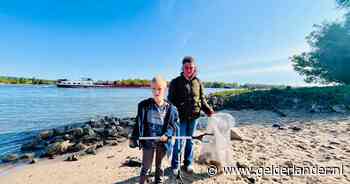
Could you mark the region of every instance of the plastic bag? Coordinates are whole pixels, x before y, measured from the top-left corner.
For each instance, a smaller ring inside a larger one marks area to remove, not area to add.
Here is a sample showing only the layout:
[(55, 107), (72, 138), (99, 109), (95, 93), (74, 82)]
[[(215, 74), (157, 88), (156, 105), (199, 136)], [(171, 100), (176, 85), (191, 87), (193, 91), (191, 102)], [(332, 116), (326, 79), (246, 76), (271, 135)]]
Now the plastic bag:
[(233, 152), (230, 139), (230, 131), (235, 125), (235, 120), (233, 116), (227, 113), (217, 113), (212, 116), (208, 118), (200, 118), (198, 123), (201, 129), (205, 128), (205, 132), (210, 133), (214, 133), (214, 136), (205, 136), (201, 145), (200, 152), (199, 161), (203, 163), (210, 164), (214, 164), (220, 166), (227, 164), (229, 164), (232, 157)]

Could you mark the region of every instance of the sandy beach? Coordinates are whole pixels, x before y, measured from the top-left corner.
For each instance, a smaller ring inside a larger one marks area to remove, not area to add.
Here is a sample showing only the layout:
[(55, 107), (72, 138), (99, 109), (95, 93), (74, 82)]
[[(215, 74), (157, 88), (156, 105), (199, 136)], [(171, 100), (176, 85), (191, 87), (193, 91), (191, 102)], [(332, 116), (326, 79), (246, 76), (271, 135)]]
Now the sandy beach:
[[(350, 120), (348, 115), (335, 113), (321, 114), (305, 114), (293, 112), (285, 112), (289, 115), (285, 118), (269, 111), (262, 111), (243, 110), (239, 111), (226, 111), (234, 116), (238, 125), (233, 130), (245, 140), (241, 141), (232, 141), (232, 163), (228, 166), (243, 168), (266, 168), (275, 166), (286, 167), (337, 167), (341, 168), (341, 173), (333, 175), (299, 175), (295, 174), (275, 176), (265, 175), (265, 176), (241, 174), (241, 175), (226, 173), (216, 176), (208, 177), (208, 165), (201, 165), (196, 162), (194, 167), (195, 171), (194, 175), (184, 174), (185, 183), (272, 183), (341, 184), (350, 183)], [(97, 151), (97, 155), (87, 155), (74, 162), (63, 161), (68, 155), (59, 156), (52, 159), (43, 159), (34, 164), (8, 165), (0, 167), (0, 183), (13, 184), (17, 183), (34, 184), (48, 183), (53, 184), (81, 184), (85, 183), (94, 184), (108, 184), (137, 183), (140, 167), (123, 166), (123, 163), (131, 157), (140, 157), (142, 151), (128, 148), (127, 141), (116, 146), (108, 146)], [(170, 177), (169, 160), (166, 160), (164, 165), (166, 178), (166, 183), (173, 183), (174, 179)], [(197, 161), (199, 154), (199, 148), (196, 152)], [(200, 147), (198, 142), (196, 148)]]

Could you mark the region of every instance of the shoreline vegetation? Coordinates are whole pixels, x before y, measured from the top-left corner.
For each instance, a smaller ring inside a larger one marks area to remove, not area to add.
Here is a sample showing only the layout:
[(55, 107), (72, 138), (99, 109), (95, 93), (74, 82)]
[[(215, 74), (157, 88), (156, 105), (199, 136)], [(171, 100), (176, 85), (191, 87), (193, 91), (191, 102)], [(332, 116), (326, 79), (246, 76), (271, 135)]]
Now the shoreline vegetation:
[[(277, 85), (257, 84), (240, 84), (236, 82), (228, 83), (230, 82), (222, 82), (216, 81), (212, 82), (208, 81), (203, 81), (203, 84), (205, 88), (218, 88), (235, 89), (240, 88), (259, 89), (282, 88), (287, 87), (284, 85)], [(39, 79), (34, 77), (30, 78), (18, 77), (0, 76), (0, 84), (15, 84), (38, 85), (54, 85), (60, 80), (65, 80), (63, 79), (53, 80), (43, 79)], [(128, 88), (144, 88), (149, 86), (150, 82), (150, 80), (144, 79), (122, 79), (120, 80), (100, 80), (96, 81), (96, 84), (103, 85), (112, 85), (113, 87)]]

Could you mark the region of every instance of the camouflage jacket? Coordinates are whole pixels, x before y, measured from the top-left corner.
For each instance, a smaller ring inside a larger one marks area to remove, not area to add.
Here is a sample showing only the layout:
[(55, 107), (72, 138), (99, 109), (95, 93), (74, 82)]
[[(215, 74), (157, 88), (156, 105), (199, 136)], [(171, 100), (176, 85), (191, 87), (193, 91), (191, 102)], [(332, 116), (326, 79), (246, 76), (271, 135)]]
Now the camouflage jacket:
[(200, 80), (196, 77), (188, 81), (182, 74), (180, 76), (172, 80), (169, 87), (168, 100), (177, 107), (179, 113), (180, 121), (190, 121), (195, 119), (200, 116), (200, 111), (203, 110), (206, 114), (210, 114), (212, 111), (211, 107), (208, 104), (205, 98), (204, 93), (203, 85)]

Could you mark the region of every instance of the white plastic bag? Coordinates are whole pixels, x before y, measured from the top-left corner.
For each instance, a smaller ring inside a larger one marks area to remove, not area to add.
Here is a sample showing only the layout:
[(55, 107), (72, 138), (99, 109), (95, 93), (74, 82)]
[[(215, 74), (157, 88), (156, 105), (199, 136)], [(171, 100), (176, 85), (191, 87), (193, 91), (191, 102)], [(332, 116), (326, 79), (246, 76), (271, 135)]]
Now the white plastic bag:
[(235, 126), (235, 120), (233, 116), (227, 113), (217, 113), (212, 116), (208, 118), (199, 118), (199, 125), (203, 130), (205, 127), (205, 132), (210, 133), (214, 133), (214, 136), (204, 136), (200, 151), (199, 161), (203, 163), (212, 164), (214, 163), (222, 166), (223, 165), (229, 164), (232, 157), (233, 152), (230, 139), (230, 129)]

